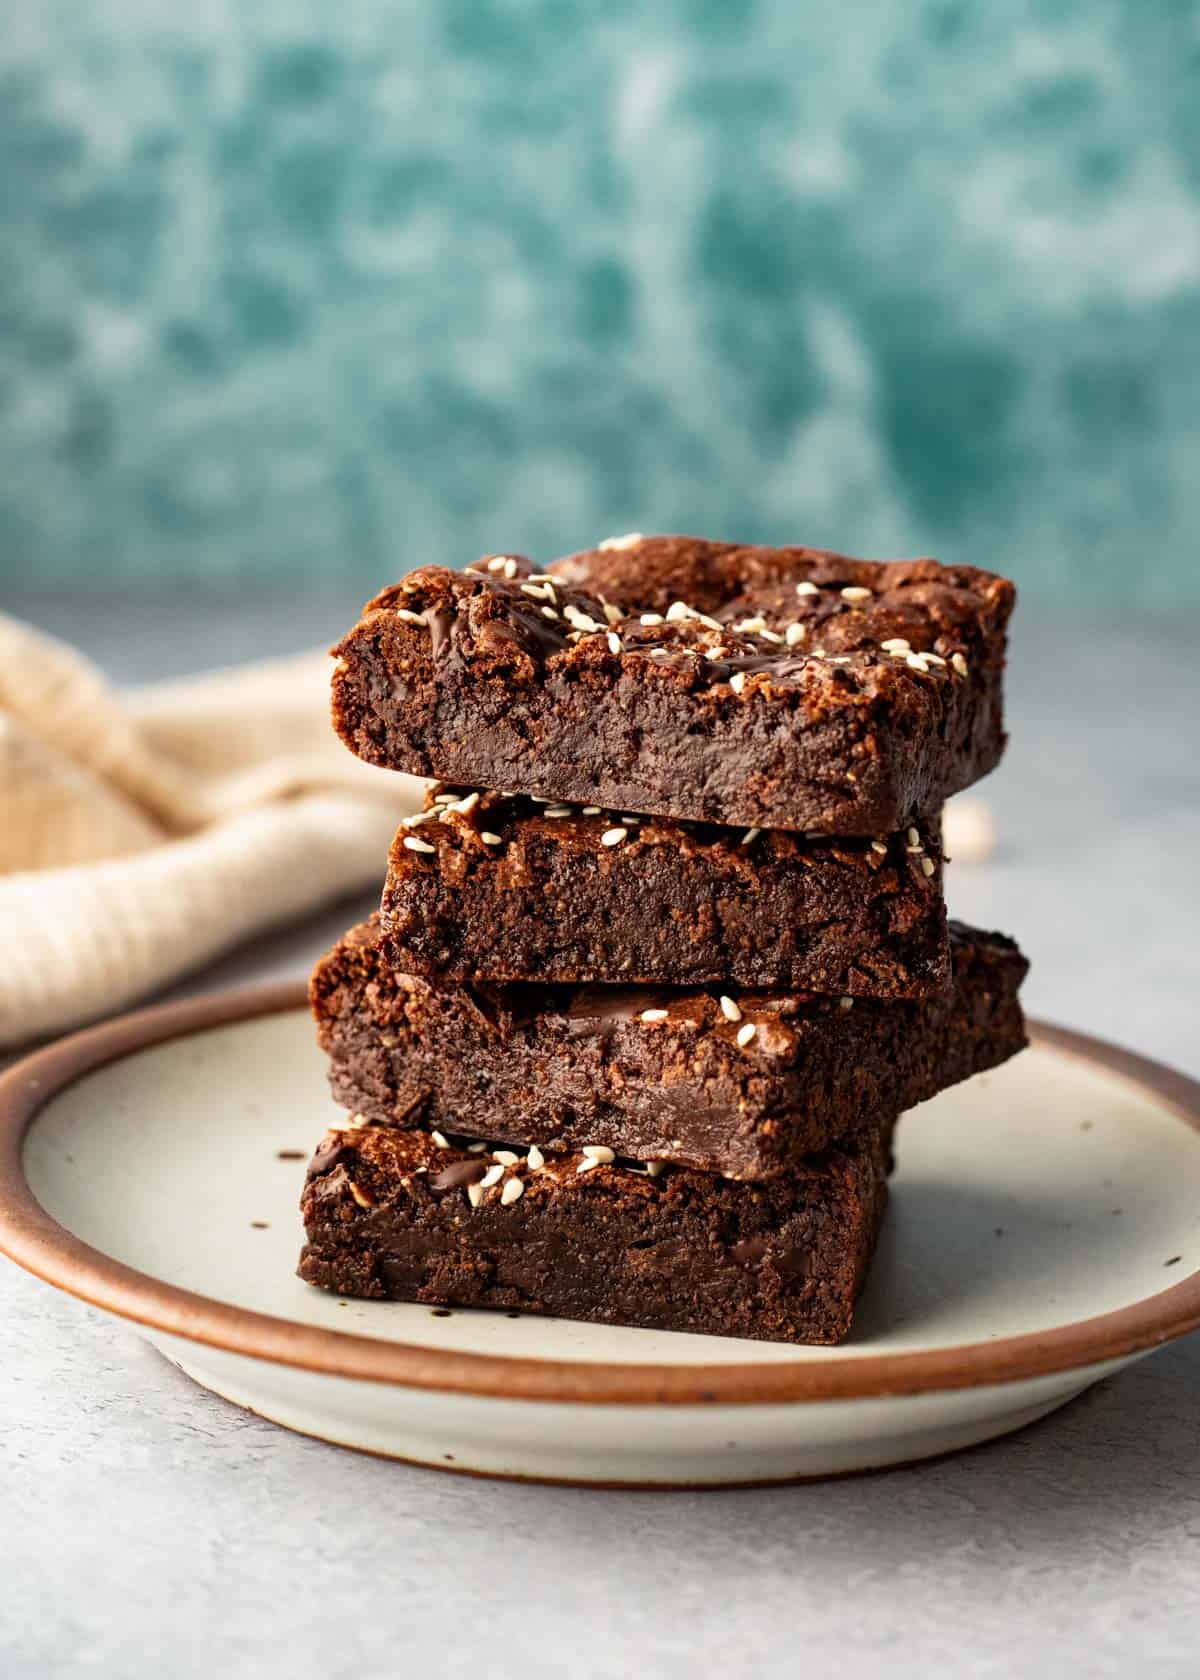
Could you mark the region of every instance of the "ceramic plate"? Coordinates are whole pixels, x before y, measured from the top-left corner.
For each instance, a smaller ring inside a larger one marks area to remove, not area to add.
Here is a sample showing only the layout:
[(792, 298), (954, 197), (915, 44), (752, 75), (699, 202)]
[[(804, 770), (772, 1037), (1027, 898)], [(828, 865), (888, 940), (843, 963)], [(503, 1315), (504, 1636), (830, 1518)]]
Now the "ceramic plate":
[(1035, 1420), (1132, 1359), (1200, 1324), (1200, 1087), (1170, 1071), (1064, 1030), (1035, 1027), (1033, 1048), (1004, 1068), (944, 1094), (904, 1120), (889, 1220), (852, 1340), (839, 1349), (809, 1349), (465, 1311), (438, 1316), (424, 1306), (347, 1301), (311, 1290), (293, 1276), (301, 1235), (297, 1204), (306, 1156), (335, 1114), (300, 991), (293, 986), (152, 1009), (77, 1035), (31, 1057), (0, 1079), (0, 1249), (48, 1281), (130, 1320), (197, 1382), (279, 1423), (335, 1442), (437, 1466), (492, 1474), (628, 1485), (723, 1485), (802, 1478), (880, 1467), (962, 1448)]

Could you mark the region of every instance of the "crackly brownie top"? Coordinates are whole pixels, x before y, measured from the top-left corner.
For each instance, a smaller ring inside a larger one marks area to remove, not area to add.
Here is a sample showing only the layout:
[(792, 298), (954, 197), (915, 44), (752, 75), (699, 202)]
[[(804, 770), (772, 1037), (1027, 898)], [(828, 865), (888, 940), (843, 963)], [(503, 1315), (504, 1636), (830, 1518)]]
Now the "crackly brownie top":
[(922, 684), (954, 684), (967, 680), (974, 662), (993, 664), (1002, 657), (1000, 638), (1015, 597), (1010, 582), (969, 567), (948, 567), (931, 560), (869, 563), (804, 548), (743, 547), (678, 537), (628, 537), (556, 563), (549, 572), (536, 572), (522, 556), (491, 555), (460, 574), (434, 565), (414, 571), (368, 603), (359, 631), (386, 613), (428, 636), (433, 661), (467, 661), (516, 685), (541, 681), (546, 671), (616, 683), (628, 675), (718, 695), (751, 696), (762, 689), (798, 702), (813, 716), (841, 704), (884, 702), (901, 710)]
[(797, 833), (637, 815), (522, 794), (433, 783), (427, 792), (424, 809), (402, 820), (393, 850), (434, 857), (448, 847), (484, 859), (502, 860), (511, 841), (545, 840), (575, 855), (626, 855), (669, 846), (684, 857), (719, 855), (726, 866), (751, 872), (765, 859), (822, 860), (875, 875), (885, 868), (904, 867), (929, 879), (936, 875), (941, 856), (939, 821), (923, 821), (895, 835), (859, 838)]

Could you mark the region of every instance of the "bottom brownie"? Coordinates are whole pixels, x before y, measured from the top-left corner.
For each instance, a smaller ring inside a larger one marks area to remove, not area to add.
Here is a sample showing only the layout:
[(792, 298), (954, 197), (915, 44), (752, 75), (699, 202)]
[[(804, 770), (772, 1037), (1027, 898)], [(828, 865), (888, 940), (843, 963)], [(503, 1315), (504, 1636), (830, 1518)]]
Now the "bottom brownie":
[(526, 1311), (594, 1322), (798, 1343), (833, 1344), (846, 1337), (876, 1242), (887, 1198), (890, 1134), (810, 1160), (766, 1183), (741, 1183), (684, 1168), (615, 1161), (605, 1148), (558, 1156), (449, 1142), (441, 1135), (359, 1125), (328, 1134), (310, 1164), (302, 1204), (307, 1239), (298, 1274), (312, 1284), (347, 1296)]

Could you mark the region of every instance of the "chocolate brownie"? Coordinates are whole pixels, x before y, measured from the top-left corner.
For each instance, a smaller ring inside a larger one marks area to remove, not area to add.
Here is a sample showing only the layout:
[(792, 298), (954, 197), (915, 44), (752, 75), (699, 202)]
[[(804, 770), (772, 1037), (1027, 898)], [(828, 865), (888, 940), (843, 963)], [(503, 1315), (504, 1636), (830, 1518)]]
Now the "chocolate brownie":
[(461, 788), (430, 793), (425, 811), (405, 820), (393, 845), (382, 903), (383, 949), (393, 967), (440, 981), (485, 980), (602, 981), (671, 983), (728, 982), (745, 986), (780, 986), (868, 997), (915, 997), (944, 989), (950, 975), (937, 822), (919, 824), (898, 835), (869, 839), (813, 839), (781, 831), (747, 831), (626, 815)]
[(669, 1168), (657, 1175), (611, 1159), (607, 1151), (544, 1158), (538, 1150), (481, 1154), (439, 1145), (427, 1134), (369, 1127), (330, 1134), (313, 1158), (302, 1200), (307, 1241), (298, 1268), (302, 1279), (343, 1295), (550, 1314), (594, 1322), (801, 1343), (835, 1344), (847, 1335), (886, 1204), (886, 1138), (872, 1138), (856, 1149), (832, 1152), (764, 1185), (735, 1184), (685, 1169)]
[(1026, 1042), (1017, 992), (1027, 965), (1011, 940), (951, 924), (952, 986), (928, 999), (885, 1003), (781, 990), (561, 986), (521, 983), (439, 987), (393, 969), (381, 951), (378, 917), (348, 933), (315, 968), (311, 999), (336, 1101), (373, 1122), (508, 1137), (560, 1151), (602, 1144), (638, 1159), (664, 1159), (742, 1179), (763, 1179), (792, 1169), (803, 1157), (870, 1130), (957, 1081), (1005, 1061)]
[(858, 561), (804, 548), (764, 549), (660, 536), (561, 561), (551, 575), (535, 575), (516, 557), (494, 557), (463, 573), (425, 566), (379, 594), (338, 647), (333, 689), (334, 724), (350, 748), (372, 763), (476, 786), (508, 789), (612, 809), (724, 824), (870, 836), (899, 831), (993, 768), (1003, 749), (1001, 685), (1012, 584), (982, 571), (925, 560), (890, 563)]

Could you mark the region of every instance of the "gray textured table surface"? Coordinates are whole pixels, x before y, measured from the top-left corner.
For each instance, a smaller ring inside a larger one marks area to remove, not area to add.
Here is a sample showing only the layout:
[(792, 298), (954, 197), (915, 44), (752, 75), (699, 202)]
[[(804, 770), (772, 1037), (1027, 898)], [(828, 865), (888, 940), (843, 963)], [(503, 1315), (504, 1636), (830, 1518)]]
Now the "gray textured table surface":
[[(983, 1677), (1200, 1673), (1200, 1338), (1172, 1346), (1021, 1435), (945, 1462), (874, 1477), (792, 1489), (700, 1495), (613, 1494), (483, 1483), (374, 1461), (287, 1434), (196, 1389), (121, 1327), (7, 1267), (0, 1268), (0, 1436), (5, 1462), (0, 1510), (0, 1672), (9, 1680), (38, 1676), (369, 1676), (405, 1673), (559, 1676), (816, 1674)], [(1020, 625), (1011, 690), (1012, 754), (988, 787), (1003, 846), (987, 867), (953, 870), (948, 891), (958, 914), (1017, 932), (1033, 958), (1031, 1008), (1199, 1072), (1200, 901), (1194, 876), (1200, 845), (1198, 622), (1104, 625), (1079, 620)], [(201, 607), (141, 608), (134, 624), (118, 611), (26, 602), (30, 617), (79, 638), (119, 677), (149, 677), (251, 655), (260, 631), (278, 652), (316, 639), (350, 615), (349, 605), (308, 599), (272, 615)], [(236, 954), (185, 989), (300, 971), (354, 911), (346, 905), (315, 923)]]

